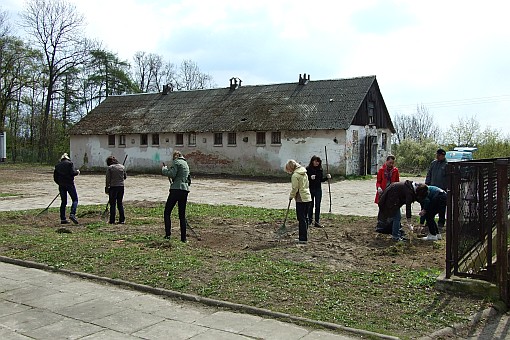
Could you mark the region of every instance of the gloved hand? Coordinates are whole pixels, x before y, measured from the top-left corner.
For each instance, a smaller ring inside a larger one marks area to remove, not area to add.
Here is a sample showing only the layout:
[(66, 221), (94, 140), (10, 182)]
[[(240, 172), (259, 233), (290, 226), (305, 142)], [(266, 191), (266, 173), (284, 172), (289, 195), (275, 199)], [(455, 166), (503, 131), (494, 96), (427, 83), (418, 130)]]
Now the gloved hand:
[(330, 174), (326, 174), (327, 179), (331, 179), (331, 175)]
[(162, 168), (162, 170), (168, 170), (168, 168), (165, 164)]
[(419, 216), (425, 216), (426, 212), (427, 211), (423, 209), (423, 211), (422, 209), (419, 213)]
[(383, 192), (383, 189), (380, 187), (379, 188), (378, 186), (377, 191), (380, 196)]
[(75, 170), (77, 171), (77, 175), (80, 175), (80, 170)]
[(109, 187), (105, 187), (105, 194), (109, 194)]
[(314, 180), (315, 180), (316, 176), (317, 175), (311, 175), (311, 179)]
[(412, 219), (411, 218), (407, 218), (407, 226), (411, 232), (412, 231), (414, 230), (414, 226), (412, 222)]

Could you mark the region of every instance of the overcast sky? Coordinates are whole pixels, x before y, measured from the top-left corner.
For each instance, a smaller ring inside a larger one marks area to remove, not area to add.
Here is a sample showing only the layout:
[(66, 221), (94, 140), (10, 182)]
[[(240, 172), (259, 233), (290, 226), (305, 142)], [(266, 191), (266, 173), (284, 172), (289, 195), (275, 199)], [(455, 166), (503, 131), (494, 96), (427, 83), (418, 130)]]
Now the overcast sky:
[[(414, 113), (417, 105), (424, 105), (434, 117), (435, 122), (444, 130), (461, 118), (475, 117), (483, 126), (499, 130), (507, 136), (510, 132), (510, 122), (508, 110), (510, 103), (510, 30), (508, 26), (509, 1), (461, 1), (333, 0), (329, 1), (271, 0), (70, 0), (86, 18), (87, 28), (86, 36), (103, 42), (106, 48), (115, 53), (122, 59), (131, 62), (135, 52), (142, 51), (159, 54), (166, 60), (178, 64), (186, 58), (195, 61), (204, 73), (210, 74), (219, 87), (227, 87), (232, 76), (241, 78), (244, 85), (252, 85), (297, 82), (300, 73), (311, 74), (311, 80), (347, 78), (361, 76), (376, 75), (383, 96), (391, 115)], [(24, 5), (24, 0), (3, 0), (0, 8), (9, 12), (13, 22)]]

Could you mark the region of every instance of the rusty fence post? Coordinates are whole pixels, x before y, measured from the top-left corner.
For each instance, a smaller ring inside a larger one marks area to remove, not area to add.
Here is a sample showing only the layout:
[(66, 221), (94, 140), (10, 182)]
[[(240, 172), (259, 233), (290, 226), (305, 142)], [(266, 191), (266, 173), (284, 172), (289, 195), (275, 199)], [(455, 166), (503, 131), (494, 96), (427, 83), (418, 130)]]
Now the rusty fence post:
[(510, 304), (509, 298), (508, 275), (508, 204), (508, 159), (499, 159), (496, 161), (497, 173), (497, 253), (497, 280), (501, 299), (508, 307)]

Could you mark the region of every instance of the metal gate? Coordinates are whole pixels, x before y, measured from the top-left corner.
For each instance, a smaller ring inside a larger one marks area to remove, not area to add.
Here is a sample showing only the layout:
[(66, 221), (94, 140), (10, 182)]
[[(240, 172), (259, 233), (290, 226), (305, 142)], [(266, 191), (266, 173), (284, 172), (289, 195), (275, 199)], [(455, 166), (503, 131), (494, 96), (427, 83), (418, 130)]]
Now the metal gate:
[(508, 222), (509, 215), (508, 186), (510, 174), (509, 158), (503, 158), (451, 163), (447, 164), (447, 172), (449, 177), (448, 186), (446, 256), (446, 277), (453, 275), (480, 279), (499, 284), (501, 298), (508, 304)]

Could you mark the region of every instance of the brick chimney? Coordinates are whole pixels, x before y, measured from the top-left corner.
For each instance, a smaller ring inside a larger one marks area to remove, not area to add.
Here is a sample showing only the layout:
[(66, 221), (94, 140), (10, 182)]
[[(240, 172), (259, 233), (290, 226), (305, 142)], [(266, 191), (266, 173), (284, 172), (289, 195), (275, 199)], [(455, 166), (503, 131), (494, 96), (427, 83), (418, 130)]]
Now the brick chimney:
[(230, 77), (230, 90), (234, 90), (240, 87), (241, 87), (242, 80), (241, 79), (236, 77), (232, 77), (231, 79)]
[(307, 84), (310, 80), (310, 75), (307, 76), (306, 72), (305, 74), (304, 72), (303, 78), (301, 74), (299, 74), (299, 79), (298, 83), (299, 85), (303, 85)]

